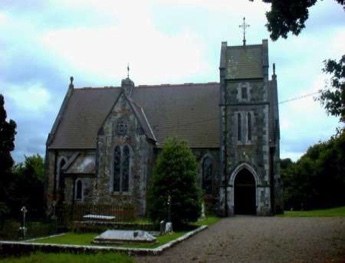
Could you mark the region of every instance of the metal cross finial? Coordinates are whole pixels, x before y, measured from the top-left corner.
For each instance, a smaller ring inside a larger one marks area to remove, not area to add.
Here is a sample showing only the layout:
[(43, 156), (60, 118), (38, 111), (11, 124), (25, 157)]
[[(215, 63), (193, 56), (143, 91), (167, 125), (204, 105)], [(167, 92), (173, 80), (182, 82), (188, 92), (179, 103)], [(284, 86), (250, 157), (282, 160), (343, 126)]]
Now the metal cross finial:
[(247, 24), (246, 25), (245, 18), (244, 16), (243, 19), (243, 24), (238, 26), (242, 28), (243, 28), (243, 46), (247, 45), (246, 44), (246, 36), (245, 38), (246, 32), (246, 28), (247, 28), (251, 25)]
[(127, 66), (127, 78), (129, 78), (129, 70), (130, 72), (129, 63)]

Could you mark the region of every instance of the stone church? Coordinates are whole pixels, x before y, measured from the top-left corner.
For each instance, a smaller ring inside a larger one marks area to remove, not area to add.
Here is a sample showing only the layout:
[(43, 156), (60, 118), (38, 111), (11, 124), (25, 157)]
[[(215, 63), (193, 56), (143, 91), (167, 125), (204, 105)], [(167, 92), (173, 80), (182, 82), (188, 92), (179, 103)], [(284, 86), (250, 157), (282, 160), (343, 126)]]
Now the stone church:
[(268, 41), (264, 39), (259, 45), (228, 46), (224, 41), (221, 46), (219, 71), (220, 75), (219, 83), (143, 85), (136, 86), (129, 76), (122, 80), (120, 87), (74, 88), (72, 78), (63, 102), (47, 140), (46, 147), (46, 195), (48, 208), (55, 203), (66, 204), (122, 205), (131, 204), (134, 208), (137, 216), (146, 216), (146, 190), (156, 158), (168, 137), (177, 137), (187, 141), (199, 164), (199, 182), (204, 194), (204, 200), (208, 210), (227, 216), (239, 214), (266, 215), (276, 214), (282, 211), (281, 184), (279, 166), (279, 120), (277, 82), (274, 63), (272, 77), (269, 79)]

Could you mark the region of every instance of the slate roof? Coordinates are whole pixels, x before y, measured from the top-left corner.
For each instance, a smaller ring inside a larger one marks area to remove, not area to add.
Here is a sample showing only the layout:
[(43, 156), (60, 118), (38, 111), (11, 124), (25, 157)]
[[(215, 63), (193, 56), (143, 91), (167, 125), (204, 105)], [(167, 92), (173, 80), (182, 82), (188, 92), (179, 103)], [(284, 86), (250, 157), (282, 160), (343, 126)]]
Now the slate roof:
[(134, 112), (135, 115), (138, 119), (140, 124), (144, 131), (144, 132), (148, 138), (155, 142), (157, 142), (157, 140), (154, 134), (150, 124), (146, 116), (144, 109), (138, 105), (131, 99), (126, 96), (131, 107)]
[(227, 47), (226, 53), (227, 73), (227, 79), (238, 79), (259, 78), (263, 78), (262, 65), (262, 45), (251, 45), (249, 46), (233, 46)]
[[(144, 129), (152, 132), (151, 136), (156, 139), (160, 148), (167, 137), (174, 136), (187, 140), (191, 148), (215, 148), (219, 147), (219, 83), (205, 83), (203, 84), (161, 85), (149, 86), (139, 86), (134, 88), (132, 96), (133, 103), (136, 114)], [(95, 149), (97, 134), (100, 127), (120, 94), (122, 89), (119, 87), (110, 87), (106, 88), (93, 88), (71, 89), (66, 98), (66, 102), (65, 106), (57, 120), (51, 133), (48, 143), (48, 149)]]
[(64, 174), (94, 174), (96, 171), (96, 159), (95, 155), (91, 155), (79, 154), (75, 156), (74, 155), (72, 159), (66, 166), (68, 167), (63, 167), (64, 171)]

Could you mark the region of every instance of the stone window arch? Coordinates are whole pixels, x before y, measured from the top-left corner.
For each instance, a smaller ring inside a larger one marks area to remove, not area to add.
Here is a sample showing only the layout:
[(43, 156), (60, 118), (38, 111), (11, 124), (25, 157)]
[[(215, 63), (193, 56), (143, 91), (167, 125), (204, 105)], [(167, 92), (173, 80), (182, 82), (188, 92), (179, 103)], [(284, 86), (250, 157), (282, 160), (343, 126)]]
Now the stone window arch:
[(113, 167), (113, 192), (128, 192), (129, 190), (130, 168), (130, 164), (131, 154), (130, 147), (127, 145), (119, 145), (114, 148)]
[(208, 195), (212, 194), (213, 190), (213, 161), (211, 157), (209, 156), (207, 156), (203, 158), (202, 165), (202, 188), (205, 194)]
[(243, 83), (239, 83), (237, 87), (237, 98), (239, 102), (249, 102), (251, 99), (251, 87), (250, 83), (246, 82), (241, 82)]
[(117, 122), (116, 127), (116, 134), (120, 136), (122, 136), (127, 135), (128, 131), (128, 124), (126, 120), (122, 119), (121, 119)]

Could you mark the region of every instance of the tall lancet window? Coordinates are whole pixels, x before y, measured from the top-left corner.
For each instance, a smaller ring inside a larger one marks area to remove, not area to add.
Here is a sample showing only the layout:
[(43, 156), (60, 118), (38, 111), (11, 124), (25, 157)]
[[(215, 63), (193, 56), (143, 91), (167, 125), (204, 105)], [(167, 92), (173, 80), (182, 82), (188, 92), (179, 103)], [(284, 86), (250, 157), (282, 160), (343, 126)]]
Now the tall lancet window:
[(129, 190), (129, 185), (130, 163), (130, 151), (129, 146), (125, 145), (123, 146), (116, 146), (114, 150), (114, 154), (113, 175), (113, 191), (116, 192), (128, 192)]
[(237, 115), (237, 120), (238, 124), (237, 122), (238, 126), (237, 124), (238, 128), (237, 126), (238, 130), (237, 133), (238, 137), (238, 141), (241, 141), (242, 139), (242, 127), (241, 122), (242, 124), (241, 115), (239, 112)]
[(75, 200), (82, 200), (83, 198), (83, 188), (82, 181), (79, 179), (77, 179), (75, 185)]
[(130, 151), (128, 146), (126, 144), (123, 148), (122, 165), (122, 191), (124, 192), (128, 192), (129, 190), (129, 183), (130, 159)]
[(212, 194), (212, 176), (213, 172), (212, 159), (209, 157), (205, 157), (202, 164), (202, 189), (203, 189), (205, 194)]
[(252, 141), (252, 121), (251, 114), (252, 113), (248, 112), (247, 117), (247, 131), (248, 141)]

